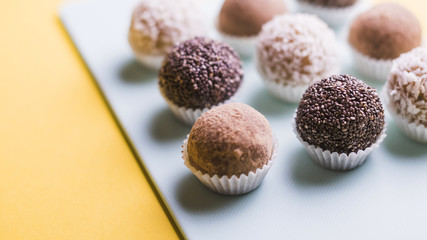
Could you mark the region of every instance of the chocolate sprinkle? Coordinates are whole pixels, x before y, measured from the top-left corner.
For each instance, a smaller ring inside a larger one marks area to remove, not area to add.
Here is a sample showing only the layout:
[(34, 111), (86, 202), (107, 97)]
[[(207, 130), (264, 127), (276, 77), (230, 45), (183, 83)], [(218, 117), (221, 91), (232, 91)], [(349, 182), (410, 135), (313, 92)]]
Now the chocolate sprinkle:
[(243, 78), (242, 64), (238, 55), (230, 46), (224, 43), (200, 37), (196, 37), (174, 46), (164, 62), (159, 74), (159, 85), (163, 95), (178, 106), (195, 109), (209, 108), (225, 101), (234, 95), (241, 83)]
[(307, 89), (298, 106), (296, 119), (297, 131), (303, 140), (314, 146), (333, 152), (344, 153), (348, 154), (359, 150), (363, 150), (375, 143), (384, 126), (384, 111), (381, 102), (375, 89), (371, 88), (361, 81), (349, 75), (335, 75), (317, 82), (313, 84)]

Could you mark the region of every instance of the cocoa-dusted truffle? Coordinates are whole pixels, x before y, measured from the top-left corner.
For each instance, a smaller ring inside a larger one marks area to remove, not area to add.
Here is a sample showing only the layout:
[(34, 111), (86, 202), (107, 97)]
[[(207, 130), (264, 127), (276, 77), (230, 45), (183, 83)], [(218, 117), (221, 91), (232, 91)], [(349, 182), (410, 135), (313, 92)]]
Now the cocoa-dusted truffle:
[(410, 123), (414, 123), (418, 125), (422, 125), (427, 128), (427, 49), (420, 47), (402, 55), (393, 62), (393, 66), (386, 85), (386, 89), (389, 100), (388, 106), (394, 113), (399, 115), (405, 119)]
[(355, 4), (358, 0), (299, 0), (299, 1), (321, 6), (326, 7), (332, 7), (339, 8), (351, 6)]
[(328, 150), (332, 152), (344, 153), (348, 154), (360, 150), (364, 150), (376, 142), (384, 127), (384, 111), (376, 90), (368, 86), (360, 80), (348, 75), (334, 75), (311, 85), (306, 91), (297, 109), (296, 122), (296, 129), (301, 138), (308, 143), (324, 150)]
[(358, 16), (352, 24), (350, 29), (349, 40), (351, 46), (361, 53), (375, 59), (393, 59), (398, 57), (403, 53), (410, 51), (412, 49), (421, 45), (422, 38), (421, 27), (416, 17), (409, 11), (403, 7), (395, 3), (384, 3), (376, 6)]
[(273, 150), (273, 141), (271, 128), (269, 123), (263, 115), (248, 105), (241, 103), (229, 103), (214, 108), (203, 114), (196, 122), (191, 129), (188, 140), (187, 150), (190, 164), (196, 169), (205, 174), (231, 177), (233, 174), (238, 177), (242, 174), (248, 175), (251, 171), (255, 173), (257, 169), (261, 168), (268, 163), (272, 156)]
[(274, 15), (281, 14), (286, 12), (286, 7), (283, 0), (249, 0), (251, 1), (243, 0), (225, 0), (223, 5), (219, 14), (218, 23), (219, 30), (224, 33), (235, 36), (253, 36), (258, 34), (263, 24), (272, 19)]
[(195, 109), (200, 109), (209, 108), (224, 102), (232, 97), (238, 89), (242, 81), (243, 77), (242, 63), (237, 53), (228, 45), (224, 43), (200, 37), (197, 37), (192, 39), (185, 41), (173, 47), (173, 48), (165, 60), (159, 74), (159, 82), (160, 90), (167, 99), (180, 107)]

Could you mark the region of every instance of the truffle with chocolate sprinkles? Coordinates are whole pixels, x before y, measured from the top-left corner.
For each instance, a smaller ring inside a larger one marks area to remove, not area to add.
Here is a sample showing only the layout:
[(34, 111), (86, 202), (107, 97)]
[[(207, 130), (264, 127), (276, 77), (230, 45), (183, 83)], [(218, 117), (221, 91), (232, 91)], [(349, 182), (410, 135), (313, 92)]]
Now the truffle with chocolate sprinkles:
[(160, 89), (164, 97), (165, 97), (180, 107), (195, 109), (209, 108), (224, 102), (232, 97), (238, 89), (242, 81), (243, 77), (242, 63), (237, 53), (228, 45), (224, 43), (200, 37), (196, 37), (174, 46), (164, 62), (159, 74), (159, 83)]
[(384, 111), (381, 102), (375, 89), (371, 88), (361, 81), (349, 75), (335, 75), (317, 82), (311, 85), (306, 91), (297, 109), (296, 122), (297, 131), (301, 138), (310, 144), (332, 152), (344, 153), (348, 154), (360, 150), (364, 150), (376, 142), (377, 138), (382, 132), (384, 125)]

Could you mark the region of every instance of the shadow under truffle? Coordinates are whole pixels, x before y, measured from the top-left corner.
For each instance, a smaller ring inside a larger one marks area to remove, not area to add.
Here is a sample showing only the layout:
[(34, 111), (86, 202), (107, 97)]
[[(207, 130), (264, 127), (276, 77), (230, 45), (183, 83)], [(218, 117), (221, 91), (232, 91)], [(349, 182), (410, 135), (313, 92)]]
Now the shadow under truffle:
[[(300, 185), (307, 186), (323, 186), (337, 183), (345, 177), (349, 177), (351, 175), (364, 165), (366, 162), (360, 166), (354, 169), (345, 171), (337, 171), (324, 168), (315, 163), (311, 158), (304, 148), (302, 148), (294, 154), (291, 158), (293, 162), (292, 167), (292, 180), (296, 183)], [(369, 159), (365, 160), (369, 162)]]
[(144, 66), (136, 60), (134, 59), (127, 61), (122, 67), (120, 73), (120, 79), (123, 81), (130, 83), (139, 83), (155, 81), (157, 78), (157, 71), (146, 67)]
[(279, 99), (269, 93), (265, 87), (262, 87), (255, 93), (250, 104), (261, 113), (266, 116), (284, 115), (288, 115), (290, 116), (294, 114), (298, 105), (297, 103), (289, 103)]
[(386, 150), (395, 155), (405, 157), (400, 159), (405, 160), (408, 158), (413, 157), (417, 157), (423, 155), (427, 153), (427, 145), (417, 142), (413, 140), (408, 137), (402, 132), (394, 121), (389, 121), (387, 128), (387, 136), (384, 140), (383, 144)]
[(214, 192), (209, 189), (200, 182), (193, 174), (189, 173), (189, 174), (182, 178), (177, 184), (177, 191), (176, 197), (179, 204), (185, 209), (192, 212), (199, 212), (222, 211), (232, 207), (240, 202), (248, 200), (256, 190), (242, 195), (222, 195)]
[(151, 121), (151, 126), (150, 128), (151, 132), (151, 136), (156, 140), (160, 142), (164, 142), (169, 141), (180, 139), (184, 140), (187, 134), (189, 134), (191, 127), (182, 122), (174, 116), (169, 108), (166, 107), (156, 113), (156, 114)]

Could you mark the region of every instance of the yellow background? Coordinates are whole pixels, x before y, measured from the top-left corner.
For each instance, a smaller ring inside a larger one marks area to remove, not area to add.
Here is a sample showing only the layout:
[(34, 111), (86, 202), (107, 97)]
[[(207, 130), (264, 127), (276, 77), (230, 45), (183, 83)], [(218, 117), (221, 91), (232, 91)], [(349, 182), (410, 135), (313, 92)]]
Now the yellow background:
[[(58, 18), (58, 11), (61, 0), (34, 1), (30, 0), (0, 0), (0, 211), (0, 239), (176, 239), (177, 235), (153, 192), (108, 109), (72, 43), (67, 35)], [(397, 0), (416, 14), (422, 23), (424, 32), (427, 32), (427, 17), (423, 13), (427, 8), (427, 2), (420, 0)]]

